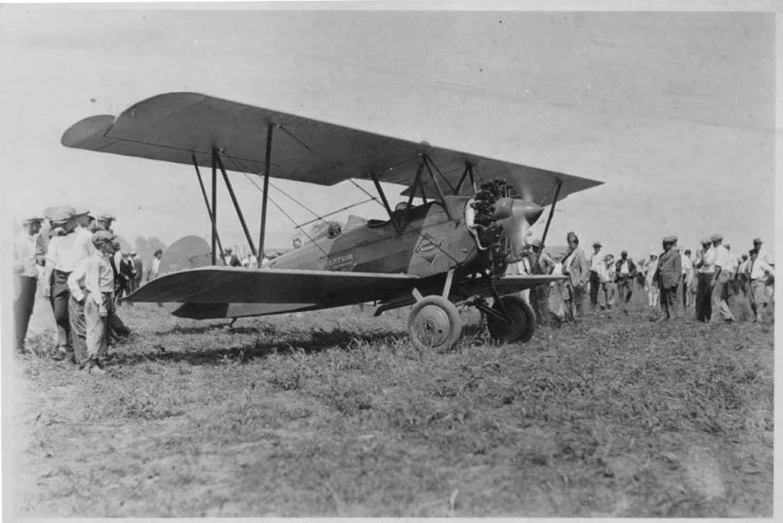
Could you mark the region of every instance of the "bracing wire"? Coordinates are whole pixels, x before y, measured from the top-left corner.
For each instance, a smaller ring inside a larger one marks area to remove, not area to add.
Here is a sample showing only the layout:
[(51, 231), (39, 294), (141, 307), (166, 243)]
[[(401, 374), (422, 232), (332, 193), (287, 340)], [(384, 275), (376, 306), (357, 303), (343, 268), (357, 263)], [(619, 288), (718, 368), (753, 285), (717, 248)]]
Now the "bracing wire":
[[(245, 164), (239, 160), (231, 157), (226, 157), (237, 169), (241, 173), (263, 194), (263, 190), (247, 173), (249, 170)], [(267, 199), (296, 227), (298, 225), (294, 219), (279, 205), (268, 195), (266, 195)], [(319, 245), (314, 241), (312, 237), (303, 230), (302, 231), (303, 235), (312, 243), (318, 247), (325, 256), (329, 254)]]

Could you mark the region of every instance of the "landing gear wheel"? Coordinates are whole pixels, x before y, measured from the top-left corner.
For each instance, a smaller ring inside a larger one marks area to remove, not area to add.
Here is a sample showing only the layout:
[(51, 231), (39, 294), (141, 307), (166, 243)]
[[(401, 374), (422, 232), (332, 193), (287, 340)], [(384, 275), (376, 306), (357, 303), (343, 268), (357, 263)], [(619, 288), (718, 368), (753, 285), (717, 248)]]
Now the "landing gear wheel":
[(434, 295), (425, 297), (414, 305), (409, 317), (408, 328), (410, 339), (417, 348), (424, 349), (444, 350), (452, 347), (458, 340), (462, 331), (462, 320), (455, 305), (441, 296)]
[(492, 338), (499, 343), (528, 342), (532, 337), (537, 325), (535, 313), (529, 303), (518, 296), (511, 295), (500, 298), (502, 305), (496, 301), (492, 308), (502, 316), (509, 315), (510, 322), (506, 322), (492, 315), (487, 315), (487, 327)]

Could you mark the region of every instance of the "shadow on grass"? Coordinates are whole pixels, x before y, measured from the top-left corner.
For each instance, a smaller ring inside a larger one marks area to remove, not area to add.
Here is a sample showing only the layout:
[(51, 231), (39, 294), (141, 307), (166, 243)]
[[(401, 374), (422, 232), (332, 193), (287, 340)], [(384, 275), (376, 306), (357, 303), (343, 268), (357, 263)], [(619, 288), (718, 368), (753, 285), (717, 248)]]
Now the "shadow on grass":
[[(264, 342), (258, 341), (221, 349), (183, 350), (185, 351), (168, 352), (162, 345), (158, 345), (155, 352), (150, 351), (142, 353), (115, 353), (110, 356), (112, 364), (131, 365), (148, 362), (184, 362), (194, 365), (216, 365), (225, 364), (226, 360), (237, 361), (243, 363), (265, 358), (272, 354), (279, 353), (285, 354), (300, 350), (307, 354), (317, 353), (329, 348), (336, 348), (349, 351), (355, 349), (359, 343), (372, 343), (398, 339), (402, 334), (398, 331), (386, 330), (359, 336), (356, 332), (339, 329), (328, 332), (316, 331), (304, 336), (294, 334), (274, 342)], [(257, 329), (247, 328), (247, 332), (255, 332)]]
[(231, 322), (228, 319), (226, 322), (207, 325), (187, 326), (176, 326), (172, 328), (160, 331), (154, 332), (155, 335), (182, 334), (203, 334), (218, 331), (223, 331), (234, 334), (253, 334), (264, 330), (263, 328), (246, 326), (242, 327), (229, 327)]

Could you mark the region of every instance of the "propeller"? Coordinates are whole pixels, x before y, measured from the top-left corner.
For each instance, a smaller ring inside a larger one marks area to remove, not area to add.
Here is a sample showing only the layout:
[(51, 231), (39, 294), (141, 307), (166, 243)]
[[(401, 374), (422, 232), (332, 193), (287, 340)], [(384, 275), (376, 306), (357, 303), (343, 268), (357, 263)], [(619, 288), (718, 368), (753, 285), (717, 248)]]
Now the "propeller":
[(509, 242), (510, 250), (509, 256), (511, 260), (519, 260), (523, 255), (529, 234), (529, 229), (543, 213), (543, 208), (534, 202), (532, 188), (522, 180), (512, 177), (513, 184), (517, 194), (522, 196), (518, 198), (506, 197), (499, 198), (495, 204), (495, 211), (494, 216), (502, 226)]

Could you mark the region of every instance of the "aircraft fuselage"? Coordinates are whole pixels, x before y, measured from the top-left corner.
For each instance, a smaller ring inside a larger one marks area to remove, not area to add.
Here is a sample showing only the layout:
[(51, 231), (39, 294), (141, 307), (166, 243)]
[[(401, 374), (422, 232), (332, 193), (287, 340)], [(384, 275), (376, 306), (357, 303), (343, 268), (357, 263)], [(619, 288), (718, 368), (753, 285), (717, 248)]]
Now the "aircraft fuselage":
[(469, 265), (477, 259), (479, 254), (475, 240), (465, 224), (465, 209), (470, 197), (453, 196), (445, 198), (444, 203), (448, 207), (453, 219), (449, 218), (441, 202), (431, 202), (394, 213), (394, 219), (399, 226), (400, 233), (391, 221), (376, 224), (372, 222), (349, 229), (334, 238), (323, 237), (307, 244), (272, 261), (270, 268), (414, 274), (423, 278), (444, 273), (453, 268)]

